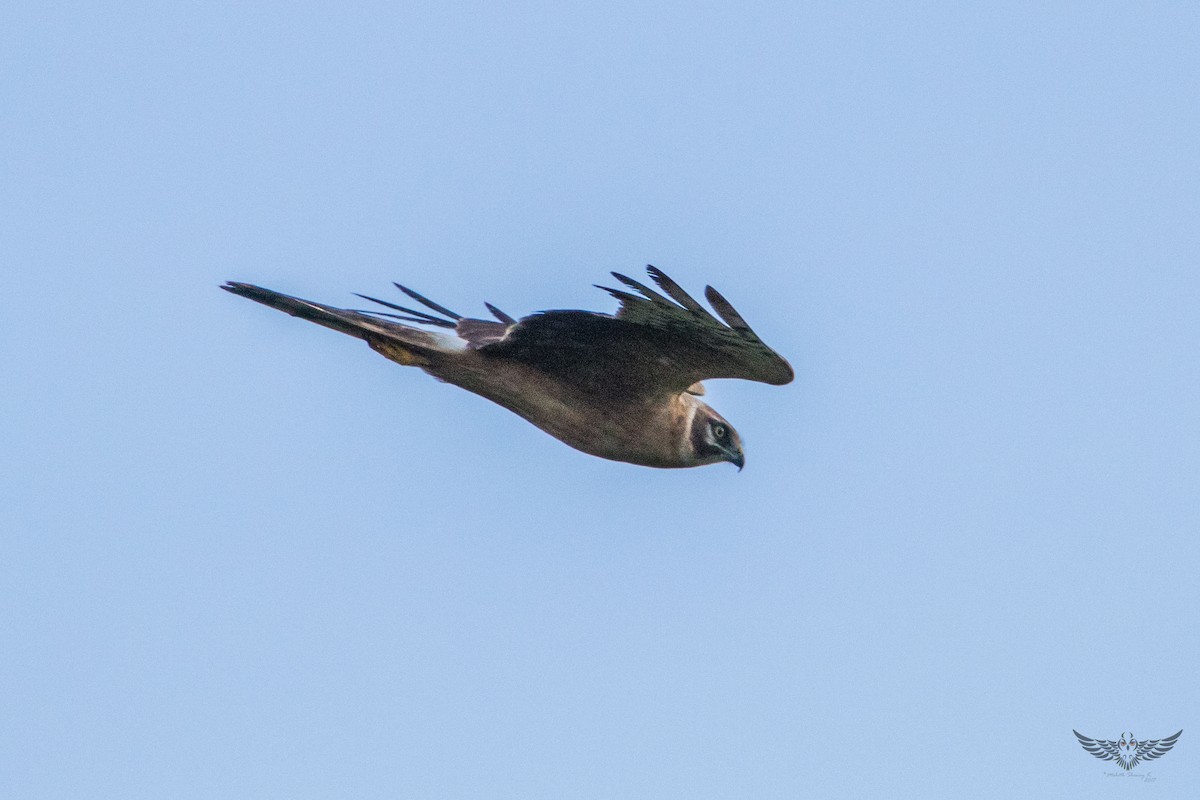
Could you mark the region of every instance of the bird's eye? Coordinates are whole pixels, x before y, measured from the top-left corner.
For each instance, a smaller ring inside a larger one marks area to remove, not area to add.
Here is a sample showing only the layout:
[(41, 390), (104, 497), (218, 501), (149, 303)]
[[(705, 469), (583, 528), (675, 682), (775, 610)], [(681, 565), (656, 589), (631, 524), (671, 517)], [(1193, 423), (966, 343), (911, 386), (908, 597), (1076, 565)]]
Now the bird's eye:
[(1137, 743), (1136, 740), (1131, 739), (1129, 743), (1130, 748), (1131, 747), (1136, 747)]
[(1119, 746), (1122, 747), (1126, 747), (1126, 743), (1123, 739), (1119, 742)]
[(720, 423), (715, 423), (712, 427), (712, 431), (715, 438), (719, 440), (725, 438), (727, 434), (727, 427)]

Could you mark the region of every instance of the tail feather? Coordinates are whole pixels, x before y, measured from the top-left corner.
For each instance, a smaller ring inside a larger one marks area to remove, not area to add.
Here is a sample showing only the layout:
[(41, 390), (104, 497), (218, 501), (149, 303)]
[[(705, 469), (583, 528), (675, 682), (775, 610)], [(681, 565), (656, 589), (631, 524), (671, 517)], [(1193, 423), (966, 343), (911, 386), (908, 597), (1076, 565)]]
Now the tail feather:
[(247, 298), (292, 315), (367, 341), (374, 348), (391, 357), (386, 351), (413, 350), (425, 357), (447, 351), (444, 336), (381, 319), (357, 312), (328, 306), (297, 298), (247, 283), (227, 282), (221, 288), (234, 294)]

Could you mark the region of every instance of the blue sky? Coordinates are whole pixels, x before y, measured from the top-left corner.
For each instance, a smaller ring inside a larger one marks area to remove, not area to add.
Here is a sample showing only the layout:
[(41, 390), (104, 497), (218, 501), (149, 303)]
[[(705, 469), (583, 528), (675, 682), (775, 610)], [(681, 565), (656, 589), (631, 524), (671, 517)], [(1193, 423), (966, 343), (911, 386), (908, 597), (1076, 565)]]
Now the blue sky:
[[(286, 4), (282, 3), (26, 4), (0, 12), (0, 259), (0, 409), (6, 422), (0, 457), (0, 794), (16, 797), (706, 798), (1190, 796), (1197, 781), (1200, 455), (1200, 148), (1200, 13), (1186, 4), (603, 4)], [(358, 342), (218, 291), (222, 280), (244, 280), (336, 305), (401, 281), (463, 312), (614, 307), (592, 284), (656, 263), (691, 291), (715, 284), (798, 372), (790, 387), (713, 382), (709, 399), (744, 435), (748, 466), (659, 472), (585, 457), (487, 402), (380, 359)], [(1097, 738), (1184, 736), (1138, 788), (1080, 750), (1071, 729)]]

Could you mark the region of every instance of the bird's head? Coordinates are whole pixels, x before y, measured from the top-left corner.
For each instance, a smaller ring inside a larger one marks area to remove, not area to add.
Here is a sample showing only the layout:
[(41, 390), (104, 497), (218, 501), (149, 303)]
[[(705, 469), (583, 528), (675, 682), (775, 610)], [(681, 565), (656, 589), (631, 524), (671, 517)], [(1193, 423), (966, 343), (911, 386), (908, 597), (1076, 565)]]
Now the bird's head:
[(1138, 742), (1131, 732), (1127, 733), (1123, 732), (1117, 745), (1119, 751), (1116, 759), (1119, 765), (1128, 770), (1135, 766), (1138, 760), (1137, 754)]
[(723, 417), (701, 401), (691, 398), (696, 406), (696, 412), (691, 418), (691, 427), (689, 433), (689, 441), (693, 457), (697, 465), (709, 464), (727, 461), (736, 465), (740, 471), (744, 467), (745, 459), (739, 434)]

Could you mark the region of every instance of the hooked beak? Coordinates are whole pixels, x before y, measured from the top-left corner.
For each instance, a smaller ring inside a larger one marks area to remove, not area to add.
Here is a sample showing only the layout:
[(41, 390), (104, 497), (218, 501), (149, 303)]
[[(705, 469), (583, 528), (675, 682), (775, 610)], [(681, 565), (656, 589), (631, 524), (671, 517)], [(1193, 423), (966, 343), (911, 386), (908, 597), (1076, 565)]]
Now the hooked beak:
[(744, 454), (740, 449), (729, 453), (728, 461), (738, 467), (739, 472), (743, 469), (745, 462)]

